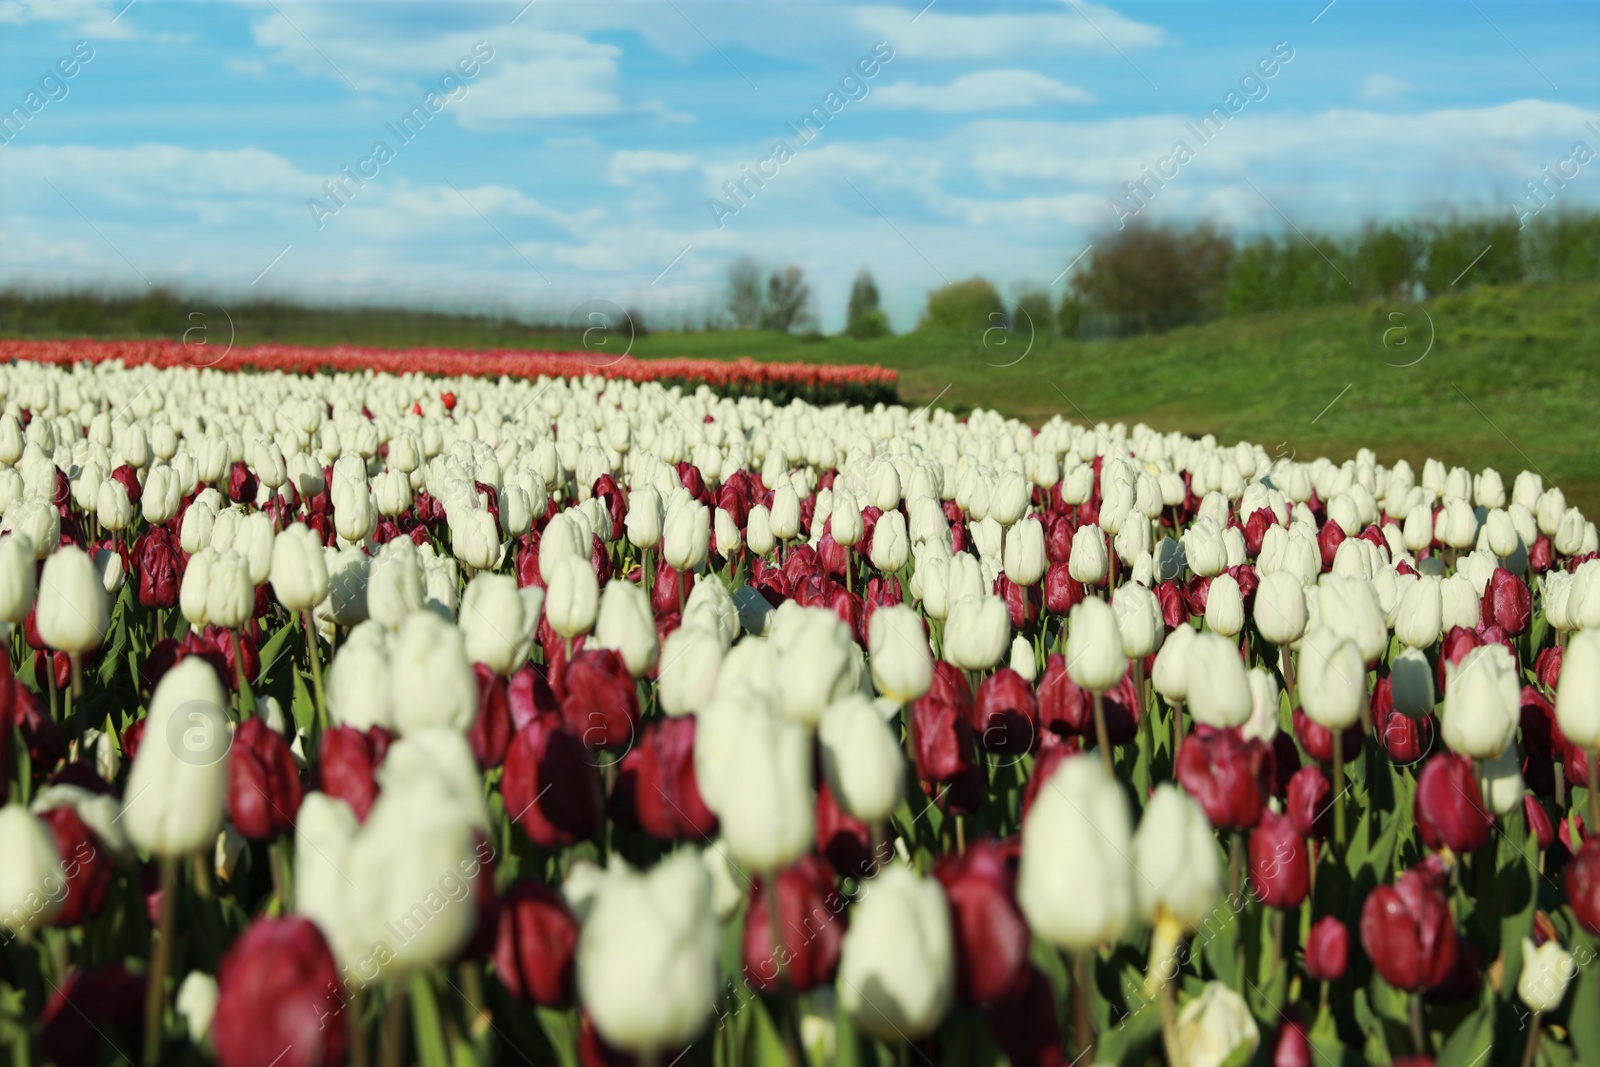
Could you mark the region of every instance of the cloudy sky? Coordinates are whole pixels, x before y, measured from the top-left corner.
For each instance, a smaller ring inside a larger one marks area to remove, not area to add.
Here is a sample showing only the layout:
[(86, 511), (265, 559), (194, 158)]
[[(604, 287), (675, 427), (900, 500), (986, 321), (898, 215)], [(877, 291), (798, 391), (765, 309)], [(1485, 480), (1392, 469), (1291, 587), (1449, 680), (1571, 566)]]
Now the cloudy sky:
[[(186, 288), (205, 292), (540, 310), (558, 315), (590, 298), (655, 309), (705, 305), (736, 255), (803, 267), (814, 283), (824, 327), (838, 328), (850, 279), (863, 266), (875, 272), (897, 326), (911, 325), (929, 288), (980, 273), (1011, 294), (1049, 286), (1113, 217), (1125, 183), (1156, 171), (1144, 213), (1154, 220), (1212, 219), (1243, 232), (1350, 228), (1369, 218), (1456, 210), (1509, 212), (1523, 185), (1585, 141), (1600, 151), (1600, 6), (1585, 3), (1389, 2), (1104, 5), (1095, 3), (855, 5), (661, 2), (616, 4), (174, 3), (157, 1), (0, 0), (0, 284)], [(1600, 204), (1600, 159), (1558, 190), (1560, 203)], [(1206, 141), (1193, 127), (1216, 107)]]

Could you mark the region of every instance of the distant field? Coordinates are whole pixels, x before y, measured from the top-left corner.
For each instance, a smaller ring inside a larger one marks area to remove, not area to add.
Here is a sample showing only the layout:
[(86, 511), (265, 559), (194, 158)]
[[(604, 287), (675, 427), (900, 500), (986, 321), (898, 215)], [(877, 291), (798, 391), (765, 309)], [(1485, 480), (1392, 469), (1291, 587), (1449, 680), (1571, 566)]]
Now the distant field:
[[(1343, 459), (1365, 445), (1386, 461), (1434, 456), (1451, 464), (1539, 470), (1591, 516), (1600, 515), (1600, 283), (1545, 283), (1482, 288), (1417, 304), (1380, 304), (1239, 316), (1152, 336), (1084, 342), (993, 332), (983, 336), (913, 334), (860, 343), (843, 337), (811, 339), (762, 332), (656, 333), (637, 338), (631, 352), (641, 358), (680, 356), (880, 364), (898, 370), (902, 399), (962, 411), (981, 405), (1038, 423), (1057, 412), (1083, 421), (1143, 421), (1152, 426), (1261, 442), (1270, 453)], [(236, 311), (237, 342), (580, 348), (581, 336), (534, 332), (513, 323), (383, 311), (276, 308)], [(183, 329), (138, 329), (129, 317), (101, 312), (100, 322), (31, 321), (7, 305), (0, 317), (0, 336), (162, 333), (176, 337)]]

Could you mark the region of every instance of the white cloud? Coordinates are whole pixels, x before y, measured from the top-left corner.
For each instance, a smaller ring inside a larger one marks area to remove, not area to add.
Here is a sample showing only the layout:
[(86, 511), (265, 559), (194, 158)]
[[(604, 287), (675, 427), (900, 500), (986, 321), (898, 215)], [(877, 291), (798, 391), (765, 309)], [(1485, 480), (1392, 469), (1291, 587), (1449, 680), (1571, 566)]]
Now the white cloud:
[(1022, 109), (1057, 103), (1087, 104), (1094, 101), (1093, 95), (1081, 89), (1066, 85), (1037, 72), (1019, 69), (993, 69), (962, 75), (945, 86), (928, 85), (910, 81), (891, 84), (877, 90), (876, 97), (880, 106), (951, 113)]
[(1102, 5), (1079, 3), (1073, 0), (1065, 11), (1033, 14), (1009, 14), (955, 15), (929, 9), (911, 24), (906, 8), (886, 6), (852, 9), (847, 17), (865, 32), (884, 38), (903, 56), (931, 59), (992, 59), (1012, 57), (1019, 53), (1093, 52), (1114, 54), (1116, 49), (1145, 48), (1161, 45), (1166, 37), (1159, 27), (1133, 21)]
[(1376, 102), (1391, 102), (1396, 101), (1412, 89), (1411, 83), (1387, 74), (1377, 73), (1368, 76), (1362, 81), (1359, 91), (1359, 98), (1365, 101)]
[(608, 179), (612, 184), (624, 186), (633, 184), (638, 178), (660, 173), (681, 173), (692, 169), (696, 163), (695, 157), (684, 154), (647, 150), (622, 150), (613, 154), (608, 170)]

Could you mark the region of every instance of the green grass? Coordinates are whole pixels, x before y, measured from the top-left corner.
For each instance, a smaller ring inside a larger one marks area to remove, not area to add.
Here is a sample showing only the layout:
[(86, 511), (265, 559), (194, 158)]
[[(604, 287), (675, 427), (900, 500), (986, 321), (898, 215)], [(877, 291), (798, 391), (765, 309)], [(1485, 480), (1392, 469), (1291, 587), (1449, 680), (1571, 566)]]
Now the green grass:
[[(1509, 478), (1524, 467), (1538, 470), (1590, 516), (1600, 515), (1600, 427), (1593, 408), (1600, 397), (1600, 283), (1545, 283), (1481, 288), (1416, 304), (1345, 306), (1239, 316), (1157, 335), (1083, 342), (1009, 335), (905, 335), (860, 343), (844, 337), (806, 338), (758, 332), (656, 333), (638, 338), (632, 352), (639, 358), (682, 356), (879, 364), (898, 370), (902, 400), (964, 412), (978, 405), (1037, 423), (1058, 412), (1076, 420), (1144, 422), (1156, 428), (1260, 442), (1270, 454), (1342, 460), (1364, 445), (1388, 463), (1402, 457), (1417, 465), (1428, 456), (1477, 469), (1492, 464)], [(543, 333), (509, 322), (358, 309), (335, 311), (281, 307), (234, 309), (238, 345), (268, 340), (304, 344), (580, 347), (580, 337)], [(143, 333), (108, 313), (101, 329), (75, 330), (40, 320), (34, 329), (8, 307), (0, 334)], [(1398, 367), (1422, 356), (1430, 333), (1423, 311), (1433, 319), (1433, 345), (1419, 364)]]

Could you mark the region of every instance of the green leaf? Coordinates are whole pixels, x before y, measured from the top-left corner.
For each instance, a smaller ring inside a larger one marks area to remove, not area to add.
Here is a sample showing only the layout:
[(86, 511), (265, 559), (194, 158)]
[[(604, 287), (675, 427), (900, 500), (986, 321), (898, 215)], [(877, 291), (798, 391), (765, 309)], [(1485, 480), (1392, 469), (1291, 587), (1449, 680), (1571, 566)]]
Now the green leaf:
[(294, 683), (294, 693), (291, 709), (292, 716), (298, 729), (310, 730), (316, 717), (316, 711), (314, 701), (304, 678), (298, 670), (293, 673)]
[(431, 985), (426, 973), (418, 973), (410, 980), (409, 989), (416, 1055), (423, 1067), (451, 1067), (442, 1031), (439, 1008)]
[[(1567, 1002), (1574, 1006), (1569, 1017), (1568, 1026), (1571, 1045), (1580, 1063), (1591, 1064), (1600, 1063), (1600, 1013), (1589, 1009), (1600, 997), (1600, 967), (1580, 967), (1574, 987), (1567, 997)], [(1575, 929), (1573, 952), (1577, 959), (1594, 959), (1597, 946), (1596, 940), (1580, 929)]]
[(1477, 1010), (1456, 1028), (1441, 1050), (1436, 1060), (1438, 1067), (1472, 1067), (1483, 1059), (1494, 1042), (1493, 1005), (1488, 1005)]
[(259, 651), (259, 661), (261, 665), (259, 686), (264, 689), (269, 683), (272, 669), (277, 663), (287, 641), (297, 628), (292, 619), (276, 632)]
[[(1357, 989), (1353, 999), (1353, 1015), (1365, 1039), (1364, 1048), (1366, 1060), (1376, 1063), (1388, 1063), (1392, 1058), (1388, 1046), (1387, 1029), (1383, 1020), (1371, 1007), (1366, 989)], [(1374, 986), (1386, 986), (1379, 978), (1374, 982)], [(1332, 1047), (1340, 1047), (1335, 1036)]]
[(557, 1056), (560, 1067), (578, 1067), (579, 1061), (577, 1050), (577, 1026), (570, 1013), (557, 1009), (537, 1005), (535, 1010), (540, 1026)]

